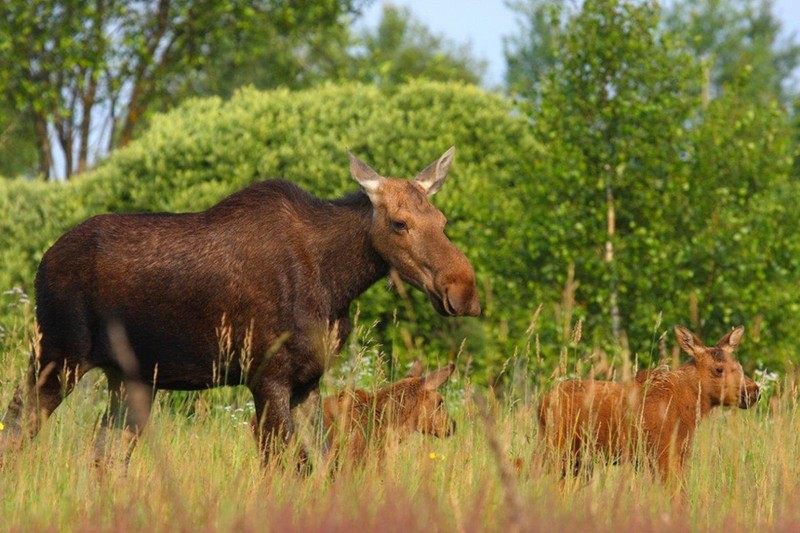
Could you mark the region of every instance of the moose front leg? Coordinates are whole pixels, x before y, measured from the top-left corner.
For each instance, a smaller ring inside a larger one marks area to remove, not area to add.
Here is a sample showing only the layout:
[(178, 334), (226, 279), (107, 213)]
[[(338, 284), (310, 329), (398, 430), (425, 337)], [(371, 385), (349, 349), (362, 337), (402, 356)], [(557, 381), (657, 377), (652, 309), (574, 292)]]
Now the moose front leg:
[(251, 424), (264, 464), (268, 464), (273, 456), (285, 450), (293, 433), (293, 425), (291, 416), (290, 403), (291, 392), (289, 388), (269, 383), (257, 389), (252, 390), (255, 407), (255, 414)]

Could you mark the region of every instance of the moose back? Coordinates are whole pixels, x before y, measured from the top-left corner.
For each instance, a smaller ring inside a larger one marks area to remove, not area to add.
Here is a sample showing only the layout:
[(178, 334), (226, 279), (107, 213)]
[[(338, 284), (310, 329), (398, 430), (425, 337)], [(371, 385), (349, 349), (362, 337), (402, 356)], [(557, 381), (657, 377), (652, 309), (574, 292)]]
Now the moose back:
[(180, 214), (123, 214), (95, 216), (65, 234), (45, 253), (36, 275), (37, 317), (41, 338), (38, 357), (32, 357), (26, 384), (18, 389), (8, 409), (0, 449), (18, 445), (33, 435), (84, 373), (99, 366), (108, 378), (111, 405), (101, 424), (101, 433), (112, 427), (123, 429), (134, 441), (146, 422), (153, 389), (192, 390), (243, 382), (252, 392), (259, 421), (256, 432), (264, 456), (283, 445), (293, 432), (291, 411), (316, 389), (330, 355), (337, 352), (350, 331), (349, 308), (352, 301), (392, 269), (403, 279), (426, 293), (435, 309), (444, 316), (478, 316), (480, 309), (474, 272), (465, 255), (444, 236), (445, 217), (428, 199), (441, 188), (454, 157), (453, 147), (412, 180), (384, 178), (350, 153), (350, 172), (362, 189), (339, 200), (320, 200), (286, 181), (272, 180), (257, 183), (234, 194), (204, 212)]

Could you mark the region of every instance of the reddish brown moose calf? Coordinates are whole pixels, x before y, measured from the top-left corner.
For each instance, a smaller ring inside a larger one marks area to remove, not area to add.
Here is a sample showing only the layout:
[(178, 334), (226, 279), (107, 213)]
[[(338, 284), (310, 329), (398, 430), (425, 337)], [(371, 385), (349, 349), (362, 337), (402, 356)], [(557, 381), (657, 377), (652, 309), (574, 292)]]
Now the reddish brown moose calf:
[(564, 474), (570, 469), (576, 474), (581, 471), (583, 458), (598, 454), (612, 462), (633, 459), (638, 449), (647, 454), (663, 480), (682, 476), (697, 425), (713, 407), (735, 405), (745, 410), (755, 404), (759, 397), (759, 388), (753, 380), (743, 374), (742, 367), (732, 356), (742, 338), (744, 330), (741, 326), (728, 333), (714, 347), (706, 347), (698, 337), (683, 327), (675, 326), (675, 333), (679, 344), (693, 359), (674, 371), (663, 370), (641, 371), (634, 379), (622, 383), (586, 380), (565, 381), (544, 397), (539, 410), (539, 422), (542, 433), (561, 461)]
[(416, 373), (413, 369), (407, 377), (372, 393), (360, 389), (343, 391), (324, 400), (324, 423), (330, 451), (342, 460), (358, 464), (366, 458), (370, 443), (377, 446), (379, 453), (390, 438), (398, 443), (415, 432), (441, 437), (452, 435), (455, 430), (455, 423), (445, 408), (444, 399), (437, 390), (454, 372), (452, 364), (421, 377), (421, 366)]
[[(350, 331), (349, 309), (352, 301), (392, 269), (403, 279), (426, 293), (435, 309), (444, 316), (478, 316), (480, 309), (474, 271), (465, 256), (444, 234), (446, 218), (428, 199), (441, 188), (455, 155), (452, 147), (412, 180), (385, 178), (350, 154), (350, 172), (362, 190), (336, 200), (319, 200), (291, 183), (278, 180), (262, 181), (234, 194), (202, 213), (102, 215), (89, 219), (64, 235), (44, 254), (36, 276), (37, 318), (41, 334), (39, 357), (31, 360), (26, 384), (17, 391), (6, 414), (0, 449), (14, 447), (37, 433), (43, 420), (53, 412), (85, 372), (100, 367), (108, 378), (111, 406), (102, 423), (103, 434), (108, 427), (123, 428), (135, 439), (145, 425), (154, 389), (193, 390), (223, 385), (245, 384), (253, 394), (258, 420), (256, 434), (265, 459), (273, 449), (282, 448), (293, 432), (292, 411), (317, 389), (330, 355), (337, 353)], [(130, 397), (135, 396), (144, 404), (135, 409)]]

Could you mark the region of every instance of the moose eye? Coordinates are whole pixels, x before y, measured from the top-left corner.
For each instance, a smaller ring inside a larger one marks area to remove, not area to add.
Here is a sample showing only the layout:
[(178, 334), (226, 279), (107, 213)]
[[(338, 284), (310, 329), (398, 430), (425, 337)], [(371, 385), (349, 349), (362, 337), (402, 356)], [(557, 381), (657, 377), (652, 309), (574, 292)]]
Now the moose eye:
[(715, 375), (718, 376), (722, 376), (724, 372), (724, 367), (718, 367), (716, 368), (715, 369)]
[(405, 221), (393, 220), (391, 222), (391, 226), (392, 230), (398, 233), (409, 230), (408, 229), (408, 227)]

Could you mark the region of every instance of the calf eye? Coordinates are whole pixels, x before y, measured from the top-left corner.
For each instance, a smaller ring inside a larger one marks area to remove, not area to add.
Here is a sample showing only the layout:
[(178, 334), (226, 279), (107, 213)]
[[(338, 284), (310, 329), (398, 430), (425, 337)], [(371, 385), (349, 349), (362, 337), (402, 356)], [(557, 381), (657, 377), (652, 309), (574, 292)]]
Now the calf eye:
[(391, 222), (391, 226), (392, 230), (399, 233), (408, 230), (408, 227), (405, 221), (393, 220)]
[(715, 372), (716, 376), (722, 376), (724, 372), (724, 367), (717, 367), (716, 369), (715, 367)]

